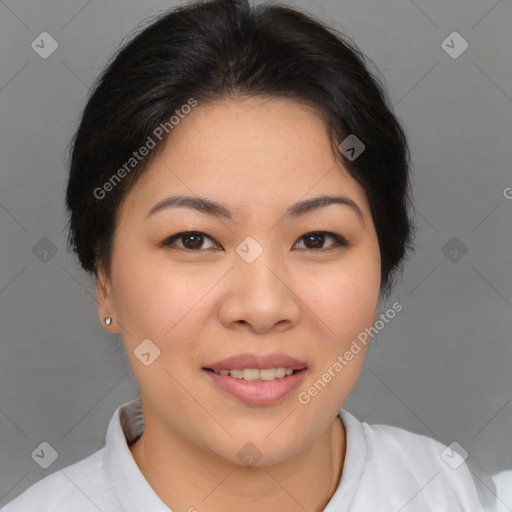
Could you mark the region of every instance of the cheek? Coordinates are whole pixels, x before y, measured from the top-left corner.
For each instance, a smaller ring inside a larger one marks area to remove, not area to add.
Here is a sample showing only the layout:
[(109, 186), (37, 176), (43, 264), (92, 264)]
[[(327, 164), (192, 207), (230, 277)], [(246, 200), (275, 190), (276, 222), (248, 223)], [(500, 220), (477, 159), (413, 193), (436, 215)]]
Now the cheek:
[(146, 255), (138, 258), (129, 256), (128, 251), (117, 259), (113, 275), (115, 295), (114, 299), (117, 316), (125, 331), (125, 336), (130, 344), (138, 343), (145, 338), (153, 339), (163, 347), (167, 345), (170, 339), (178, 339), (188, 343), (194, 336), (199, 327), (204, 323), (199, 320), (205, 298), (212, 287), (219, 278), (214, 272), (202, 271), (197, 267), (191, 266), (186, 270), (181, 266), (173, 264), (162, 257), (154, 258)]
[(312, 272), (304, 272), (301, 282), (301, 298), (324, 324), (323, 330), (337, 340), (348, 340), (373, 323), (375, 318), (375, 312), (378, 306), (380, 286), (380, 268), (379, 261), (373, 252), (354, 252), (351, 256), (341, 260), (338, 264), (327, 266), (323, 269)]
[[(123, 327), (122, 336), (126, 353), (138, 382), (144, 390), (173, 389), (175, 385), (179, 387), (166, 370), (173, 367), (173, 362), (179, 361), (182, 368), (184, 359), (194, 361), (201, 327), (204, 323), (197, 317), (202, 313), (200, 300), (212, 285), (208, 280), (202, 283), (200, 278), (194, 279), (167, 266), (156, 265), (148, 259), (139, 261), (129, 258), (119, 259), (115, 275), (115, 306), (119, 321)], [(147, 338), (153, 343), (144, 352), (150, 351), (152, 357), (155, 350), (159, 350), (158, 357), (146, 367), (136, 354), (143, 354), (141, 342)]]
[[(117, 317), (134, 343), (148, 337), (163, 342), (171, 337), (192, 342), (197, 330), (204, 322), (205, 306), (208, 310), (208, 297), (224, 272), (212, 271), (212, 266), (173, 263), (171, 258), (166, 259), (163, 252), (149, 252), (138, 246), (136, 241), (129, 238), (119, 243), (119, 247), (132, 249), (117, 252), (113, 268), (114, 296)], [(295, 267), (290, 277), (292, 290), (306, 306), (305, 314), (318, 323), (317, 328), (332, 340), (348, 340), (373, 322), (379, 296), (380, 276), (380, 260), (377, 246), (362, 243), (357, 247), (349, 249), (344, 256), (335, 262), (313, 262)]]

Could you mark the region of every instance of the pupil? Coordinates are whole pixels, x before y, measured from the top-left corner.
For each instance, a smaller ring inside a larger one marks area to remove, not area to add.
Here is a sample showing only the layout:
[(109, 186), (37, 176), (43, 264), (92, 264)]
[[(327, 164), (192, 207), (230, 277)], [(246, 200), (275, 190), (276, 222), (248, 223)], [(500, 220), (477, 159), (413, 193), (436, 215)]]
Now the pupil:
[[(312, 240), (313, 240), (313, 244), (314, 248), (322, 247), (323, 243), (324, 236), (321, 234), (313, 234), (307, 236), (307, 239)], [(317, 241), (315, 244), (314, 240), (317, 239)]]
[[(201, 235), (197, 234), (188, 234), (190, 235), (185, 235), (184, 239), (185, 241), (185, 246), (189, 245), (193, 247), (190, 248), (196, 248), (201, 246), (202, 242)], [(196, 239), (196, 243), (193, 242), (191, 243), (188, 242), (192, 239), (193, 240)]]
[[(189, 234), (184, 236), (184, 245), (189, 247), (187, 248), (196, 248), (201, 247), (202, 243), (202, 235), (198, 234)], [(324, 234), (312, 234), (307, 236), (306, 237), (306, 241), (312, 241), (312, 245), (306, 242), (307, 247), (309, 245), (315, 248), (320, 248), (323, 246), (324, 238)]]

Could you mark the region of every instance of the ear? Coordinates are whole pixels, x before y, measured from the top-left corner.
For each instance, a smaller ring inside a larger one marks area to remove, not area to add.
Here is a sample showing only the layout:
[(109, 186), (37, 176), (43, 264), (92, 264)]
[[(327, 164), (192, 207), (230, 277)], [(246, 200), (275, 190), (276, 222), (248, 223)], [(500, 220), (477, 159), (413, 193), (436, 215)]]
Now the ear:
[[(114, 333), (120, 332), (119, 326), (113, 300), (111, 283), (103, 269), (98, 269), (96, 276), (96, 288), (97, 300), (99, 304), (99, 312), (100, 322), (109, 332)], [(109, 326), (105, 322), (105, 318), (110, 317), (112, 318), (112, 322)]]

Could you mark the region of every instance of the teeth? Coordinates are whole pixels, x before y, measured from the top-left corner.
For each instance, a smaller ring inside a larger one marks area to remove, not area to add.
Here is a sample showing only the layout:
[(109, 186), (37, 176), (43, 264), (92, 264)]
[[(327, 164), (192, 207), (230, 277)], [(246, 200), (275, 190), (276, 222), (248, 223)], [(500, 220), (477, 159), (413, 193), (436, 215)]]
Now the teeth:
[(226, 376), (230, 375), (232, 377), (249, 381), (258, 380), (269, 381), (277, 379), (281, 379), (292, 374), (294, 369), (279, 367), (277, 368), (261, 369), (234, 369), (230, 370), (224, 369), (219, 371), (215, 371), (215, 373)]
[(242, 376), (244, 380), (250, 381), (259, 379), (260, 375), (260, 370), (258, 369), (243, 369), (242, 372)]

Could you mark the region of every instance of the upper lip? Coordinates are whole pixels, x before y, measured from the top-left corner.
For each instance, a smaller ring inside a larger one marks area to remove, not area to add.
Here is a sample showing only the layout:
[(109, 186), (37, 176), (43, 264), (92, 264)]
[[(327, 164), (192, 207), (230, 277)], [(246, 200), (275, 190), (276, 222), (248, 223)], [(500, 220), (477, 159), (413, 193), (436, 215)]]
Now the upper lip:
[(306, 363), (302, 361), (284, 354), (279, 353), (275, 353), (267, 355), (261, 355), (248, 353), (244, 353), (226, 358), (203, 367), (217, 371), (228, 369), (251, 369), (249, 368), (265, 369), (283, 367), (295, 370), (299, 370), (306, 367)]

